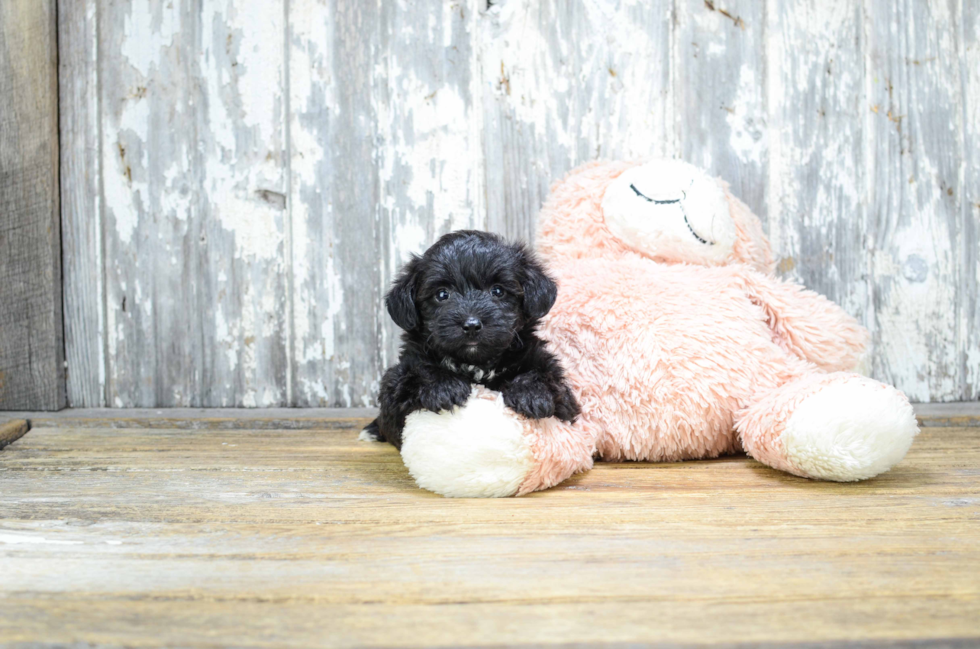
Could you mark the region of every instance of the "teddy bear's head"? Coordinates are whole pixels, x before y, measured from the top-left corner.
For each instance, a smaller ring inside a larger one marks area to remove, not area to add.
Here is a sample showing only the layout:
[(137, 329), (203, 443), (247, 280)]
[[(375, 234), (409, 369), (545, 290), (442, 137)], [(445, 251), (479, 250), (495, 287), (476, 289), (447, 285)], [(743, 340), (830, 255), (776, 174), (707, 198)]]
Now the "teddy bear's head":
[(714, 266), (742, 262), (768, 273), (773, 271), (772, 253), (758, 218), (740, 201), (730, 194), (726, 184), (709, 176), (702, 170), (688, 163), (676, 160), (656, 159), (642, 164), (618, 162), (589, 164), (575, 170), (554, 186), (540, 216), (537, 244), (538, 251), (549, 261), (559, 263), (572, 259), (612, 255), (637, 254), (665, 263), (688, 263)]

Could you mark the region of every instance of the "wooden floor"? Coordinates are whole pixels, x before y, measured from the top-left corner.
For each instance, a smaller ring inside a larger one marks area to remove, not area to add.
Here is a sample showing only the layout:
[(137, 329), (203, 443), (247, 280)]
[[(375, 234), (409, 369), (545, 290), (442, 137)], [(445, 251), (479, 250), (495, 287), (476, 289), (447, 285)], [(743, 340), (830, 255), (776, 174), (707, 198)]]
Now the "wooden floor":
[(876, 481), (846, 485), (806, 481), (776, 472), (745, 458), (669, 465), (604, 464), (558, 488), (519, 500), (447, 500), (416, 489), (392, 447), (355, 441), (361, 420), (337, 420), (327, 429), (233, 430), (227, 423), (117, 428), (118, 423), (61, 419), (36, 427), (0, 452), (0, 644), (217, 647), (586, 645), (781, 643), (830, 643), (863, 638), (871, 646), (975, 646), (980, 644), (980, 427), (925, 428), (904, 463)]

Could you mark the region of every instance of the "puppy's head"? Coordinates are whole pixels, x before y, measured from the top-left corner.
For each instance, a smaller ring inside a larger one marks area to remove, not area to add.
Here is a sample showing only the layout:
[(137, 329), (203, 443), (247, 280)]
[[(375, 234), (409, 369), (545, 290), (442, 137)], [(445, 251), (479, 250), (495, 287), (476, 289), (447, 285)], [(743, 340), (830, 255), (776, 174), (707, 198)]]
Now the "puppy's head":
[(394, 322), (422, 342), (425, 347), (439, 357), (447, 357), (466, 364), (485, 365), (494, 361), (511, 345), (522, 330), (532, 326), (551, 309), (557, 295), (557, 287), (523, 245), (507, 244), (496, 235), (474, 231), (457, 231), (443, 236), (420, 257), (416, 256), (405, 266), (386, 297), (386, 306)]

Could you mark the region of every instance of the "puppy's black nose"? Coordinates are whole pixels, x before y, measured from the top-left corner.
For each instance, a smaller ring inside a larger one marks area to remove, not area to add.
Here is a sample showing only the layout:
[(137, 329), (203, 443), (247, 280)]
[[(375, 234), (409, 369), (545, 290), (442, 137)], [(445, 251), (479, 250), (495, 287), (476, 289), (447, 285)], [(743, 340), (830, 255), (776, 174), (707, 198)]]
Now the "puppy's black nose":
[(471, 316), (466, 320), (462, 326), (463, 329), (466, 334), (472, 336), (479, 332), (482, 328), (482, 322), (477, 318)]

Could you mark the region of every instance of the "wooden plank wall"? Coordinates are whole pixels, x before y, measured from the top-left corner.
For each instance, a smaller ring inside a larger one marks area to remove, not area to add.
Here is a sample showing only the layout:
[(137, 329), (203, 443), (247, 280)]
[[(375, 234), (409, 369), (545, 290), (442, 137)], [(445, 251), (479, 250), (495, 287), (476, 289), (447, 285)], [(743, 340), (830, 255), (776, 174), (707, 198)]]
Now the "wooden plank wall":
[(6, 0), (0, 4), (0, 409), (52, 410), (63, 407), (65, 400), (62, 300), (61, 243), (58, 180), (58, 95), (56, 21), (55, 0)]
[(69, 400), (73, 406), (356, 406), (373, 404), (380, 374), (396, 355), (397, 335), (380, 304), (384, 289), (401, 263), (446, 231), (467, 226), (530, 239), (535, 215), (552, 181), (582, 162), (598, 158), (684, 157), (726, 178), (766, 223), (784, 274), (840, 301), (875, 333), (874, 375), (904, 389), (913, 400), (974, 400), (980, 397), (980, 307), (976, 298), (980, 267), (980, 7), (971, 0), (798, 0), (766, 3), (737, 0), (570, 1), (538, 0), (401, 2), (192, 0), (77, 1), (60, 11), (66, 338)]

